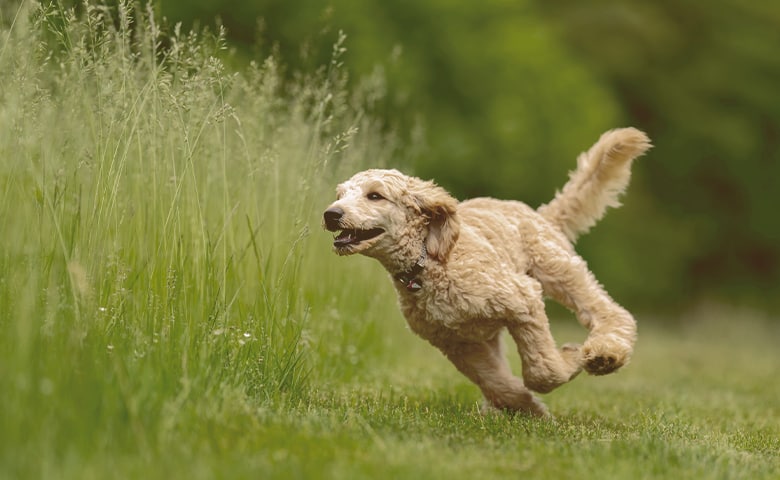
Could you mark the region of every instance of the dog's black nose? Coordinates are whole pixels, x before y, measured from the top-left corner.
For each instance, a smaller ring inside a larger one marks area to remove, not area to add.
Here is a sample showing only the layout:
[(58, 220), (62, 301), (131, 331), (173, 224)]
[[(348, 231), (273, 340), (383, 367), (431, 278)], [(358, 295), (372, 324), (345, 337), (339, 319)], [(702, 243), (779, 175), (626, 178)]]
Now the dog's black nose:
[(340, 208), (334, 207), (330, 208), (324, 212), (324, 221), (325, 225), (328, 230), (337, 230), (339, 227), (339, 222), (345, 212)]

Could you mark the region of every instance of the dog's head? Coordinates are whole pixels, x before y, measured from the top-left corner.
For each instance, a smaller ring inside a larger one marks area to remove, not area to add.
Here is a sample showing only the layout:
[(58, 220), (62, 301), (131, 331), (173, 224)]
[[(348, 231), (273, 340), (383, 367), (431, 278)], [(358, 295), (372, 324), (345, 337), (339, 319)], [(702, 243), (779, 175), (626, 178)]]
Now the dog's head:
[(383, 170), (373, 169), (358, 173), (337, 187), (337, 200), (324, 212), (323, 225), (328, 231), (337, 232), (333, 244), (335, 252), (341, 255), (359, 253), (381, 259), (406, 250), (418, 252), (424, 242), (429, 256), (444, 261), (457, 240), (459, 232), (459, 223), (456, 211), (458, 202), (442, 188), (429, 181), (407, 176), (395, 170)]

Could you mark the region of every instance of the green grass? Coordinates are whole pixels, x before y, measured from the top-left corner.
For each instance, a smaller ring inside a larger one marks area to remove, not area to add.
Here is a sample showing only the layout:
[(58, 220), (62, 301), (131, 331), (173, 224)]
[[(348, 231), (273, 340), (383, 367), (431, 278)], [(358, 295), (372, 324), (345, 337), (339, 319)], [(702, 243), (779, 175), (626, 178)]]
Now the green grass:
[[(80, 20), (54, 7), (35, 9), (25, 2), (20, 10), (0, 9), (0, 241), (0, 478), (506, 478), (526, 473), (536, 478), (775, 478), (780, 466), (778, 319), (736, 311), (704, 310), (683, 319), (643, 319), (635, 362), (619, 374), (602, 378), (583, 377), (545, 397), (556, 421), (478, 414), (479, 393), (436, 352), (405, 329), (385, 273), (368, 258), (339, 259), (329, 251), (329, 235), (319, 230), (319, 213), (330, 200), (335, 182), (357, 169), (390, 163), (399, 150), (395, 140), (371, 112), (383, 86), (379, 77), (350, 83), (338, 66), (343, 44), (335, 45), (333, 62), (315, 73), (285, 74), (273, 58), (235, 73), (218, 60), (226, 54), (220, 34), (186, 34), (161, 27), (149, 13), (122, 8), (119, 22), (107, 21), (103, 9), (92, 9)], [(570, 318), (555, 325), (560, 341), (581, 340), (583, 333)]]

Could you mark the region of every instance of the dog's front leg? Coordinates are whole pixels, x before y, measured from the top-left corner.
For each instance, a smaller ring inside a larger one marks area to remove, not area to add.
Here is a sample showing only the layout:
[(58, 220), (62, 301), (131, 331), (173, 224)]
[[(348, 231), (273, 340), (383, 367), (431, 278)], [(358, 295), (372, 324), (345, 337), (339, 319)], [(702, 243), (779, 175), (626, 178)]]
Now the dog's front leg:
[(544, 309), (544, 303), (540, 297), (528, 300), (529, 313), (524, 314), (508, 323), (508, 329), (517, 346), (522, 361), (523, 377), (526, 387), (540, 393), (547, 393), (561, 385), (568, 382), (578, 375), (582, 368), (582, 359), (581, 346), (576, 344), (567, 344), (558, 349), (549, 327), (549, 322)]
[(462, 373), (479, 387), (485, 398), (487, 406), (501, 410), (518, 411), (541, 417), (549, 416), (548, 410), (542, 402), (535, 397), (529, 389), (525, 387), (522, 380), (513, 375), (503, 351), (500, 335), (496, 334), (492, 339), (482, 342), (438, 342), (434, 343), (457, 368)]

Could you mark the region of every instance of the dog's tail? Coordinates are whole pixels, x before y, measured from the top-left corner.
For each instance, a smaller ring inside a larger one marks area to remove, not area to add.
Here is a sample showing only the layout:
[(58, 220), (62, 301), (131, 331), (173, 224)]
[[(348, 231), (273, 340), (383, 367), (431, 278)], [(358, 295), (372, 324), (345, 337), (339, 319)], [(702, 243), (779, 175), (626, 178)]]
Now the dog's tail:
[(539, 213), (561, 229), (571, 242), (575, 242), (579, 235), (585, 233), (603, 217), (607, 208), (620, 206), (618, 198), (630, 181), (632, 161), (651, 147), (650, 139), (642, 132), (634, 128), (625, 128), (607, 131), (587, 152), (583, 152), (578, 158), (576, 170), (570, 173), (570, 179), (552, 201), (538, 209)]

